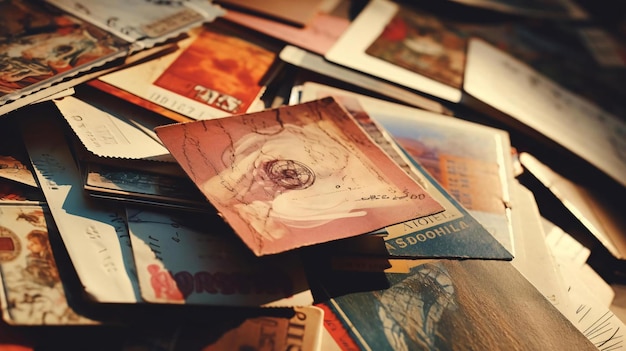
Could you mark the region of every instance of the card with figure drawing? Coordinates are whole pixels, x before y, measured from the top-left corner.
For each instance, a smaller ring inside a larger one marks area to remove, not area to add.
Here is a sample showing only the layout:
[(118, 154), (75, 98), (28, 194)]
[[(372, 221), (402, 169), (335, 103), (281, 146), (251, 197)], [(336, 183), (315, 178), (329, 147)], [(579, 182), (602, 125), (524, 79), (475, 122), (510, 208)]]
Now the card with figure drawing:
[(281, 307), (308, 306), (313, 302), (304, 272), (297, 256), (288, 253), (276, 256), (258, 257), (248, 250), (227, 225), (214, 213), (212, 224), (206, 215), (201, 219), (195, 214), (157, 211), (140, 208), (127, 208), (128, 225), (142, 297), (148, 302), (158, 303), (225, 306)]
[[(195, 0), (179, 3), (142, 1), (107, 3), (85, 0), (77, 2), (61, 0), (39, 1), (27, 1), (12, 0), (0, 2), (0, 20), (4, 25), (0, 32), (0, 67), (3, 72), (0, 76), (0, 113), (5, 113), (25, 105), (23, 97), (30, 95), (44, 98), (57, 91), (55, 86), (71, 87), (73, 79), (91, 72), (104, 71), (104, 64), (120, 65), (135, 53), (155, 46), (180, 35), (190, 28), (212, 20), (223, 13), (222, 9), (206, 1)], [(50, 94), (45, 94), (45, 90), (51, 90)]]
[(0, 205), (0, 272), (2, 280), (2, 304), (3, 316), (7, 323), (18, 325), (69, 325), (96, 324), (97, 322), (76, 313), (68, 304), (49, 240), (49, 227), (46, 222), (45, 214), (47, 208), (40, 206), (22, 206)]
[(0, 3), (0, 22), (7, 24), (0, 31), (0, 65), (2, 72), (0, 76), (0, 106), (29, 93), (40, 89), (64, 78), (71, 76), (96, 64), (126, 55), (130, 43), (93, 25), (39, 2), (16, 1), (4, 1)]
[(258, 255), (272, 254), (300, 247), (363, 234), (394, 224), (443, 211), (443, 207), (369, 138), (345, 109), (331, 97), (312, 102), (226, 118), (169, 125), (156, 128), (156, 133), (189, 176), (248, 246)]
[(441, 213), (387, 228), (386, 245), (391, 256), (462, 257), (511, 259), (514, 250), (510, 208), (512, 207), (511, 184), (513, 180), (509, 138), (505, 131), (393, 103), (315, 83), (307, 82), (302, 87), (302, 101), (309, 101), (332, 95), (344, 105), (370, 135), (391, 155), (395, 155), (394, 161), (420, 182), (447, 210)]

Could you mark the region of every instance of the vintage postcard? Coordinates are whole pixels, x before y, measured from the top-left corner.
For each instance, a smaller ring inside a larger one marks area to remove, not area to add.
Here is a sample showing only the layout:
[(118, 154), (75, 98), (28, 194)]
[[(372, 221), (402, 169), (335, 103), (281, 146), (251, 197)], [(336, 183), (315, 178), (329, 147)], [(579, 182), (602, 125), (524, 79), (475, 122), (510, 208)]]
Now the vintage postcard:
[(199, 26), (206, 22), (211, 22), (224, 13), (223, 9), (209, 2), (201, 0), (173, 1), (133, 1), (115, 0), (104, 3), (97, 0), (45, 0), (50, 3), (125, 40), (134, 44), (134, 50), (152, 47), (169, 39), (175, 38), (192, 28)]
[(17, 159), (11, 155), (0, 155), (0, 178), (2, 178), (20, 183), (32, 187), (37, 187), (37, 183), (31, 171), (21, 160)]
[(12, 135), (15, 126), (13, 123), (9, 123), (2, 126), (0, 133), (0, 158), (0, 178), (11, 180), (31, 187), (36, 187), (38, 186), (31, 170), (28, 165), (28, 156), (25, 151), (23, 145), (20, 141), (18, 136)]
[(172, 54), (105, 75), (99, 78), (102, 82), (135, 95), (140, 98), (194, 120), (217, 118), (246, 112), (250, 109), (256, 109), (259, 97), (265, 89), (264, 81), (276, 57), (276, 53), (271, 44), (265, 44), (254, 36), (245, 35), (235, 32), (226, 25), (212, 23), (209, 25), (196, 28), (189, 32), (189, 38), (179, 41), (179, 49)]
[[(623, 115), (626, 111), (623, 102), (626, 98), (626, 92), (620, 87), (626, 78), (626, 59), (623, 54), (626, 50), (626, 46), (607, 31), (592, 25), (577, 26), (572, 24), (545, 22), (518, 23), (512, 22), (493, 25), (476, 25), (466, 28), (472, 31), (475, 37), (480, 38), (541, 74), (563, 88), (615, 115)], [(479, 51), (473, 50), (466, 53), (471, 56), (473, 66), (466, 66), (467, 75), (471, 69), (475, 69), (476, 61), (486, 59), (487, 65), (491, 64), (489, 57), (483, 58)], [(555, 101), (562, 102), (558, 92), (553, 92)], [(527, 80), (535, 79), (527, 76)], [(511, 73), (511, 78), (517, 75)]]
[(33, 92), (49, 86), (53, 83), (114, 59), (123, 57), (128, 53), (129, 43), (93, 25), (78, 19), (63, 12), (54, 10), (51, 6), (45, 6), (37, 2), (16, 1), (4, 1), (0, 3), (0, 22), (7, 24), (0, 31), (0, 101), (1, 105)]
[[(404, 16), (412, 16), (411, 10), (403, 8), (395, 2), (384, 0), (376, 0), (368, 3), (335, 44), (324, 56), (330, 61), (436, 97), (451, 102), (459, 102), (462, 95), (459, 84), (458, 72), (463, 69), (465, 52), (464, 48), (466, 39), (453, 33), (436, 33), (444, 28), (435, 17), (427, 17), (428, 20), (423, 20), (419, 17), (411, 17), (409, 23), (405, 22)], [(420, 33), (420, 26), (433, 26), (427, 35)], [(425, 62), (420, 64), (418, 60), (423, 58)]]
[(96, 198), (121, 201), (128, 203), (143, 204), (164, 207), (183, 209), (195, 211), (214, 211), (204, 196), (192, 182), (187, 177), (183, 177), (118, 167), (90, 162), (85, 162), (82, 166), (84, 174), (84, 189), (91, 196)]
[(13, 182), (32, 188), (39, 187), (30, 167), (30, 161), (21, 139), (21, 134), (14, 132), (19, 126), (16, 119), (7, 118), (0, 121), (0, 181), (6, 184)]
[[(508, 262), (493, 260), (440, 260), (417, 265), (407, 274), (385, 274), (390, 287), (380, 290), (352, 293), (330, 298), (327, 303), (334, 314), (325, 316), (329, 321), (324, 323), (333, 327), (331, 334), (344, 345), (346, 336), (361, 349), (381, 350), (453, 349), (455, 345), (461, 344), (473, 349), (529, 349), (596, 350), (594, 345)], [(337, 274), (329, 279), (341, 279), (341, 274)]]
[(373, 139), (388, 146), (381, 145), (389, 154), (396, 153), (395, 161), (427, 189), (445, 208), (444, 212), (386, 228), (385, 244), (391, 256), (424, 257), (465, 257), (511, 259), (515, 251), (513, 237), (510, 208), (513, 207), (511, 184), (513, 180), (509, 137), (504, 131), (393, 103), (318, 84), (308, 82), (303, 85), (302, 100), (309, 101), (332, 95), (360, 120), (364, 130), (377, 133), (380, 137), (372, 135)]
[(156, 128), (156, 133), (187, 173), (248, 246), (258, 255), (276, 253), (300, 247), (363, 234), (394, 224), (444, 211), (443, 207), (409, 176), (363, 132), (351, 116), (332, 97), (311, 102), (227, 118), (170, 125)]
[(2, 301), (3, 317), (7, 323), (17, 325), (69, 325), (96, 324), (96, 322), (76, 313), (68, 304), (49, 239), (48, 227), (45, 216), (47, 208), (40, 206), (22, 206), (0, 205), (0, 271), (2, 282)]
[(366, 48), (365, 53), (369, 55), (443, 83), (457, 89), (461, 89), (465, 62), (465, 57), (467, 42), (467, 36), (451, 27), (434, 15), (404, 9), (396, 12), (386, 25), (384, 31)]
[(84, 287), (86, 298), (97, 302), (120, 303), (139, 303), (138, 287), (128, 232), (122, 208), (90, 200), (84, 193), (81, 176), (70, 149), (64, 136), (62, 116), (44, 115), (21, 115), (23, 138), (34, 169), (49, 208), (72, 263), (81, 282)]
[(313, 52), (320, 55), (324, 55), (329, 50), (348, 27), (351, 21), (346, 17), (337, 16), (331, 13), (321, 12), (317, 12), (307, 24), (303, 27), (297, 27), (252, 14), (233, 10), (228, 10), (224, 16), (225, 19), (246, 27), (256, 30), (296, 46)]
[(265, 257), (257, 257), (247, 248), (217, 214), (199, 218), (197, 214), (156, 211), (139, 208), (127, 208), (127, 215), (129, 229), (142, 298), (148, 302), (157, 303), (224, 306), (282, 307), (309, 306), (313, 301), (302, 266), (297, 256), (290, 254)]

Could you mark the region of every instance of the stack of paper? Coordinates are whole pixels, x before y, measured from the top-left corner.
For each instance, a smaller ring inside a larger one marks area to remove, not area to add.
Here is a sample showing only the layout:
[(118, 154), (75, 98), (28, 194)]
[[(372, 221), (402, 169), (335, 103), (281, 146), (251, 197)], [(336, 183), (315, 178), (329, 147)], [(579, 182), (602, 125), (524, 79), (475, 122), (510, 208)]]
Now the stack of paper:
[[(624, 191), (624, 123), (621, 78), (626, 77), (621, 43), (588, 22), (591, 17), (570, 1), (550, 1), (522, 6), (496, 0), (449, 1), (429, 5), (380, 0), (365, 2), (322, 0), (296, 2), (214, 1), (83, 2), (8, 0), (0, 8), (0, 136), (0, 345), (25, 349), (188, 350), (390, 350), (491, 349), (611, 350), (623, 347), (623, 324), (609, 309), (616, 296), (609, 280), (621, 275), (621, 265), (608, 270), (597, 264), (601, 248), (620, 261), (623, 235), (612, 200)], [(586, 230), (595, 241), (569, 235), (568, 231)]]

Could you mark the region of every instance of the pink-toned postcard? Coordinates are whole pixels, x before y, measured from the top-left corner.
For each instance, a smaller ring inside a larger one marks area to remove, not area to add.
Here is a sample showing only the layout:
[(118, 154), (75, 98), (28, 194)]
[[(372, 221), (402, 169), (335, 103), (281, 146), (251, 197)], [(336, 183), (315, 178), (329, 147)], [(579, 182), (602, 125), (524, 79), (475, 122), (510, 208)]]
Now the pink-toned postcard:
[(320, 12), (316, 13), (310, 21), (303, 27), (297, 27), (270, 19), (243, 12), (228, 10), (224, 16), (224, 18), (230, 21), (266, 34), (278, 39), (318, 54), (323, 55), (330, 49), (350, 24), (350, 20), (336, 15)]
[(435, 200), (364, 133), (349, 113), (331, 97), (306, 103), (237, 116), (156, 127), (155, 132), (189, 176), (235, 231), (256, 255), (272, 254), (300, 247), (363, 234), (397, 223), (443, 211), (443, 207)]
[(306, 25), (320, 8), (322, 4), (322, 0), (302, 0), (298, 1), (284, 0), (268, 0), (264, 1), (248, 0), (217, 0), (216, 3), (230, 9), (237, 9), (276, 20), (297, 27), (302, 27)]

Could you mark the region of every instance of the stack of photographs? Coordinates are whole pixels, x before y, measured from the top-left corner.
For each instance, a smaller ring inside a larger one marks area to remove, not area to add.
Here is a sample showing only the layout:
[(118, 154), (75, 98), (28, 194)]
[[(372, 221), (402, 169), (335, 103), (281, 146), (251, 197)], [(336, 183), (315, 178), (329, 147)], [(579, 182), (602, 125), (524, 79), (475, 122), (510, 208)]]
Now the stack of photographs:
[[(121, 350), (379, 350), (518, 349), (616, 350), (623, 347), (625, 326), (614, 312), (615, 295), (606, 273), (619, 278), (623, 265), (596, 271), (598, 257), (606, 250), (614, 263), (623, 261), (624, 242), (616, 202), (607, 201), (605, 189), (616, 189), (610, 200), (624, 194), (624, 112), (622, 81), (626, 76), (624, 46), (589, 20), (591, 15), (570, 1), (449, 0), (435, 3), (384, 0), (237, 1), (124, 1), (7, 0), (0, 7), (0, 105), (0, 349), (10, 342), (24, 350), (73, 349)], [(591, 232), (594, 240), (567, 233), (569, 228)]]

